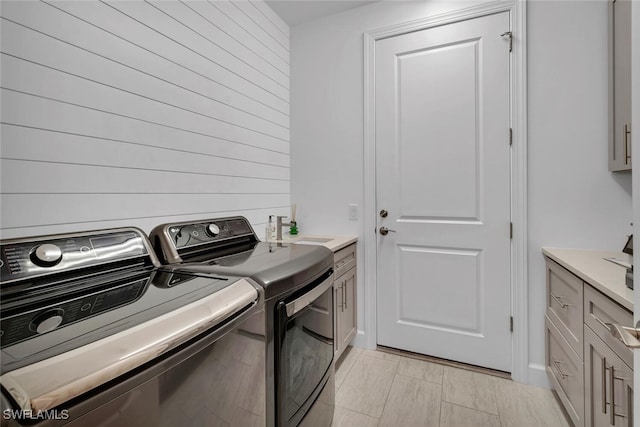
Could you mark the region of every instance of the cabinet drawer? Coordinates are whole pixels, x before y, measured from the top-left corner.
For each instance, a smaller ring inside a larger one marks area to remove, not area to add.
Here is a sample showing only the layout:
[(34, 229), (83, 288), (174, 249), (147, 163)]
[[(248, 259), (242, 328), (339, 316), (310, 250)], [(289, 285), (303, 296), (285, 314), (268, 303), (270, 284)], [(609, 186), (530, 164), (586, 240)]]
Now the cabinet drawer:
[(578, 278), (556, 263), (547, 259), (547, 314), (550, 319), (556, 326), (560, 334), (564, 337), (571, 347), (582, 359), (583, 351), (583, 282)]
[(334, 253), (334, 277), (338, 277), (345, 273), (351, 268), (355, 266), (356, 262), (356, 244), (354, 243)]
[(546, 369), (550, 380), (571, 419), (575, 426), (584, 426), (584, 390), (583, 363), (581, 359), (572, 349), (569, 344), (562, 336), (559, 330), (547, 316), (545, 316), (546, 329), (545, 333), (546, 337)]
[(584, 290), (584, 322), (594, 331), (596, 335), (610, 347), (629, 367), (633, 367), (633, 350), (627, 347), (618, 339), (611, 335), (609, 328), (604, 324), (616, 323), (623, 326), (631, 326), (634, 324), (633, 319), (633, 314), (596, 290), (587, 284)]

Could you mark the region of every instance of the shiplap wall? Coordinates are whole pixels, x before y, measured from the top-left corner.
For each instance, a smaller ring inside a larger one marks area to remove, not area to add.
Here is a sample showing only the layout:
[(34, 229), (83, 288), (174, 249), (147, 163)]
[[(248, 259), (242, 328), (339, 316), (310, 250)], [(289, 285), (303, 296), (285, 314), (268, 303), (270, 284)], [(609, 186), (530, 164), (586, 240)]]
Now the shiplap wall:
[(146, 231), (163, 222), (233, 215), (246, 215), (261, 236), (268, 214), (288, 215), (290, 200), (289, 113), (289, 28), (263, 1), (214, 1), (173, 1), (0, 1), (1, 130), (0, 153), (1, 183), (0, 230), (3, 238), (134, 225)]

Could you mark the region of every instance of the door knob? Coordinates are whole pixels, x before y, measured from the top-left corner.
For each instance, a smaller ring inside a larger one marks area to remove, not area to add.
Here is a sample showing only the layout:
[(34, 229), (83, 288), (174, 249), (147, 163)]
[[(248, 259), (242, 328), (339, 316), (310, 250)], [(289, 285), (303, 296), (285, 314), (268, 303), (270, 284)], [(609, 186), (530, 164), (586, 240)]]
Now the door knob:
[(387, 228), (383, 226), (379, 228), (379, 231), (381, 235), (386, 235), (390, 232), (396, 232), (396, 230), (392, 230)]
[(382, 209), (379, 213), (382, 218), (386, 218), (388, 215), (388, 211), (384, 209)]

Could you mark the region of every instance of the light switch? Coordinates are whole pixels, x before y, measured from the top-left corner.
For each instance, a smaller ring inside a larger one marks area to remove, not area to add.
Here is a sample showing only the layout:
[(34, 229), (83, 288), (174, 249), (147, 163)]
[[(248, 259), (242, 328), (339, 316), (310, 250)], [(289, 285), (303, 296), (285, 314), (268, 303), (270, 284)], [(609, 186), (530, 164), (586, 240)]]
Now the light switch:
[(358, 205), (356, 204), (349, 204), (348, 207), (348, 219), (351, 220), (357, 220), (358, 218)]

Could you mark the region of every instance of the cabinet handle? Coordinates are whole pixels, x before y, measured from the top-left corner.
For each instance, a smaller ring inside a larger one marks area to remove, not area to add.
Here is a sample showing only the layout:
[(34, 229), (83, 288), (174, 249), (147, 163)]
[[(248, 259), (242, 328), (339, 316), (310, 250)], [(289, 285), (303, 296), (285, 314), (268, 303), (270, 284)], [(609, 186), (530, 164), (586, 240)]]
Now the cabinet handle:
[(343, 303), (343, 312), (346, 308), (346, 302), (347, 304), (346, 297), (346, 279), (341, 285), (342, 289)]
[(629, 164), (630, 159), (631, 161), (630, 146), (630, 125), (626, 124), (624, 126), (624, 138), (625, 160), (625, 165)]
[(560, 308), (565, 308), (569, 306), (572, 306), (572, 304), (565, 303), (560, 299), (564, 297), (558, 297), (550, 293), (550, 296), (562, 307)]
[(615, 369), (613, 365), (609, 366), (610, 372), (609, 380), (610, 394), (610, 424), (615, 427), (615, 388), (614, 390), (615, 384)]
[[(623, 381), (628, 380), (623, 377), (619, 377), (615, 375), (615, 367), (612, 365), (607, 368), (606, 358), (602, 358), (602, 413), (607, 414), (606, 405), (610, 403), (610, 410), (609, 414), (610, 418), (610, 424), (615, 427), (615, 417), (626, 418), (626, 414), (619, 414), (615, 413), (615, 380), (619, 380)], [(607, 385), (606, 373), (609, 369), (610, 373), (609, 380), (609, 385), (611, 398), (611, 402), (609, 403), (606, 402), (606, 391)]]
[(606, 373), (608, 368), (607, 367), (606, 358), (603, 357), (601, 360), (602, 368), (602, 376), (601, 380), (602, 388), (602, 413), (605, 414), (607, 413), (606, 390)]
[(610, 330), (610, 324), (607, 323), (603, 321), (603, 320), (596, 316), (592, 314), (591, 313), (592, 318), (605, 328), (605, 329)]
[(565, 373), (561, 370), (559, 365), (564, 362), (557, 361), (554, 359), (552, 359), (552, 362), (556, 368), (556, 369), (562, 378), (563, 380), (572, 375), (570, 375)]
[(611, 414), (611, 424), (615, 426), (615, 417), (626, 418), (626, 414), (619, 414), (615, 413), (615, 401), (614, 392), (615, 394), (614, 388), (615, 380), (626, 381), (627, 378), (615, 376), (614, 367), (613, 365), (610, 367), (611, 371), (611, 375), (610, 382), (612, 399)]
[(341, 261), (337, 263), (336, 262), (335, 268), (336, 270), (340, 268), (344, 265), (345, 265), (347, 261), (345, 260), (343, 260)]
[(347, 280), (345, 280), (344, 285), (344, 301), (345, 309), (348, 309), (347, 288)]

